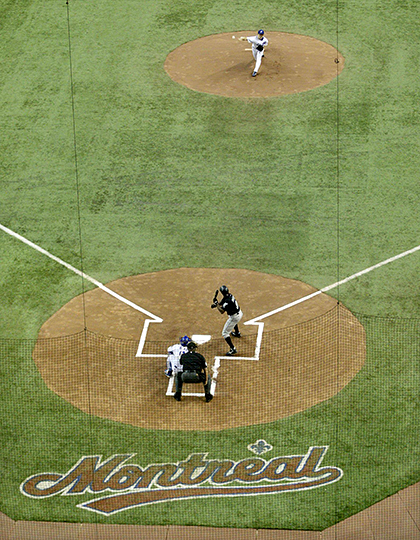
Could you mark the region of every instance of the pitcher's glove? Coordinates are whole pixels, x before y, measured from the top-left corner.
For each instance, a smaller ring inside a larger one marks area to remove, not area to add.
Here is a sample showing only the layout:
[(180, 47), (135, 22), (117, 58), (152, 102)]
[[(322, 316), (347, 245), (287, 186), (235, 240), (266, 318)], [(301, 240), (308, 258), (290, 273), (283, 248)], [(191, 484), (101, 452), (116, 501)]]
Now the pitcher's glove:
[(257, 44), (256, 49), (261, 52), (261, 51), (265, 50), (264, 49), (263, 45), (258, 45)]
[(213, 309), (217, 307), (218, 303), (218, 301), (216, 300), (211, 304), (211, 308)]

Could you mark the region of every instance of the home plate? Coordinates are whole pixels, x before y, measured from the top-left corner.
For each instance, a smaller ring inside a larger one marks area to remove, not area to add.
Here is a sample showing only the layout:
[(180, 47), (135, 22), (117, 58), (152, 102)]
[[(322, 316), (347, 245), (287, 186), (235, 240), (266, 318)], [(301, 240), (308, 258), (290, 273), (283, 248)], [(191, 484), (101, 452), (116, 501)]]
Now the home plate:
[(201, 344), (203, 344), (211, 340), (211, 335), (203, 335), (197, 334), (191, 336), (192, 340), (193, 341), (200, 345)]

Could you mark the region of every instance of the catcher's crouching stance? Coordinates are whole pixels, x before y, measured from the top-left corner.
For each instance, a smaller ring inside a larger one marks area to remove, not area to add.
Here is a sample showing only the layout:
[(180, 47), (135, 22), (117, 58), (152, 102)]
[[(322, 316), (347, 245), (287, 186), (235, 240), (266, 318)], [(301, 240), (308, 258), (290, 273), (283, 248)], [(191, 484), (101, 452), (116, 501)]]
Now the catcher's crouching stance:
[(181, 402), (182, 387), (184, 383), (203, 383), (205, 394), (205, 399), (207, 403), (214, 397), (210, 392), (211, 386), (211, 378), (207, 371), (207, 365), (204, 357), (200, 353), (196, 352), (197, 344), (192, 341), (190, 341), (187, 345), (188, 352), (183, 354), (180, 359), (180, 363), (182, 367), (182, 372), (176, 373), (175, 377), (176, 391), (174, 395), (174, 399)]

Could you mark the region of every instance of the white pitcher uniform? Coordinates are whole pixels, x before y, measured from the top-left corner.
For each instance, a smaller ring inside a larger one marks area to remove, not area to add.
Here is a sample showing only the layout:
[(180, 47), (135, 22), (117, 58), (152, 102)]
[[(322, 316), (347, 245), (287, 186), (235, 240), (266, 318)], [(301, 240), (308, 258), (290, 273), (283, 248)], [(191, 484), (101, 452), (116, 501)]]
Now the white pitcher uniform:
[(258, 35), (250, 37), (246, 38), (249, 43), (252, 44), (252, 53), (254, 58), (256, 62), (254, 70), (254, 73), (258, 73), (264, 53), (264, 47), (268, 45), (268, 40), (264, 35), (262, 38)]

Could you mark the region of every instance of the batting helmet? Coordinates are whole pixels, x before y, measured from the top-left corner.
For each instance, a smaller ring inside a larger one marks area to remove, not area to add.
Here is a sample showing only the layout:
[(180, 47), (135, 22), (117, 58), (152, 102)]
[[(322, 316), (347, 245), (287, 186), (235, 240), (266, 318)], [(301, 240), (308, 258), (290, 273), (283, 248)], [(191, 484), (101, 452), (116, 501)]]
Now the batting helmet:
[(264, 30), (260, 29), (258, 32), (258, 34), (262, 36), (263, 34), (264, 36)]
[(226, 296), (229, 292), (229, 290), (227, 286), (223, 285), (219, 289), (223, 296)]
[(192, 340), (186, 335), (180, 338), (180, 342), (182, 346), (187, 346), (187, 344)]

